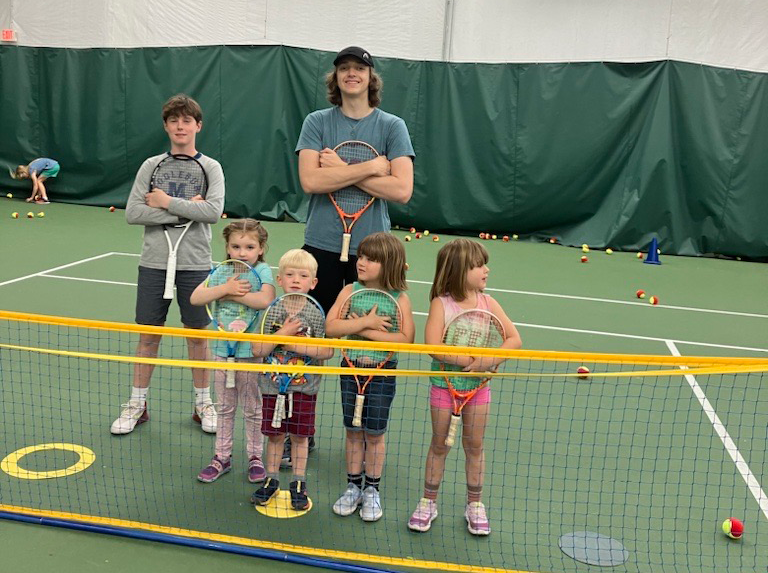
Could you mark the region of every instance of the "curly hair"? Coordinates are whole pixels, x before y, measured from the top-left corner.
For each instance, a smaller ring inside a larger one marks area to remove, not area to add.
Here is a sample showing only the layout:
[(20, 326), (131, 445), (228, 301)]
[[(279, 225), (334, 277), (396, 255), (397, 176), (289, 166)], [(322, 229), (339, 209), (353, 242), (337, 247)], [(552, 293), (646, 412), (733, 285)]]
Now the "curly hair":
[[(378, 107), (381, 103), (381, 93), (383, 86), (383, 80), (373, 68), (369, 68), (370, 72), (370, 79), (368, 89), (368, 97), (369, 105), (374, 108)], [(334, 67), (334, 69), (327, 73), (325, 80), (327, 91), (327, 99), (333, 105), (339, 106), (343, 103), (337, 79), (337, 73), (338, 67)]]

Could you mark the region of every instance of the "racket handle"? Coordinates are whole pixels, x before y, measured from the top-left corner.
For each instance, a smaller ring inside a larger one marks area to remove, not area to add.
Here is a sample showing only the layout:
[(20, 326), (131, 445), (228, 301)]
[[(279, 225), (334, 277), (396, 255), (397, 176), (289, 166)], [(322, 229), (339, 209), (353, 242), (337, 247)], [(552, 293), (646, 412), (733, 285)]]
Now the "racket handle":
[(165, 286), (163, 297), (166, 300), (173, 300), (173, 291), (175, 280), (177, 261), (176, 253), (172, 252), (170, 253), (167, 263)]
[(355, 400), (355, 406), (352, 424), (355, 427), (360, 427), (362, 424), (362, 414), (365, 397), (365, 394), (357, 394)]
[[(225, 372), (225, 388), (235, 388), (236, 384), (235, 385), (236, 379), (236, 370), (226, 369)], [(235, 361), (234, 357), (228, 357), (227, 360), (228, 363), (233, 364)]]
[(340, 262), (348, 262), (349, 258), (349, 252), (351, 237), (351, 233), (343, 233), (342, 240), (342, 247), (340, 257)]
[(282, 416), (286, 419), (292, 418), (293, 414), (293, 392), (292, 392), (288, 394), (288, 412), (286, 417), (286, 415)]
[(284, 417), (285, 409), (285, 394), (277, 394), (271, 425), (274, 428), (280, 428)]
[(461, 415), (452, 414), (447, 436), (445, 440), (445, 445), (450, 447), (454, 445), (459, 423), (461, 419)]

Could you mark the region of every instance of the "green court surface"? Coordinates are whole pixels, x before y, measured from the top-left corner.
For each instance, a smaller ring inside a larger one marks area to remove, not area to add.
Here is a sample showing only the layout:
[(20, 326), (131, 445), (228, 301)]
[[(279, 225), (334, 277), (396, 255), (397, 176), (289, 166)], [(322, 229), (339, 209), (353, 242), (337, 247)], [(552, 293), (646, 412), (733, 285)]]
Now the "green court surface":
[[(318, 451), (309, 461), (312, 478), (318, 484), (314, 510), (302, 518), (307, 532), (301, 544), (348, 551), (460, 562), (467, 555), (478, 555), (478, 565), (541, 571), (598, 571), (564, 556), (557, 546), (559, 535), (583, 529), (600, 531), (624, 543), (631, 558), (616, 571), (709, 571), (716, 567), (763, 571), (768, 565), (765, 495), (760, 508), (761, 479), (768, 468), (765, 449), (768, 408), (760, 396), (761, 374), (576, 379), (538, 374), (573, 372), (577, 359), (555, 364), (525, 358), (494, 395), (495, 418), (486, 435), (487, 465), (486, 496), (504, 495), (504, 524), (486, 540), (467, 538), (459, 510), (448, 501), (462, 496), (463, 455), (453, 452), (441, 498), (441, 517), (427, 534), (412, 534), (404, 526), (422, 487), (424, 439), (429, 434), (424, 387), (414, 378), (398, 379), (398, 407), (392, 414), (392, 436), (383, 491), (400, 490), (389, 499), (384, 520), (373, 525), (379, 545), (358, 524), (335, 518), (328, 507), (342, 485), (343, 443), (340, 421), (318, 428)], [(766, 265), (721, 259), (660, 256), (661, 266), (644, 264), (632, 253), (590, 251), (584, 264), (581, 249), (539, 242), (487, 240), (491, 270), (488, 293), (496, 298), (519, 328), (526, 350), (696, 356), (768, 357), (765, 303)], [(45, 217), (10, 219), (10, 212), (29, 210), (21, 200), (0, 202), (0, 237), (7, 253), (0, 275), (1, 307), (6, 310), (132, 323), (141, 228), (125, 225), (122, 211), (58, 204), (44, 206)], [(126, 392), (127, 366), (108, 364), (104, 372), (110, 383), (94, 388), (90, 373), (68, 390), (67, 400), (90, 400), (77, 438), (95, 446), (101, 474), (114, 474), (120, 492), (135, 466), (136, 451), (147, 454), (142, 464), (158, 463), (175, 452), (186, 452), (172, 481), (131, 484), (155, 507), (152, 515), (130, 515), (126, 518), (166, 524), (202, 530), (197, 513), (183, 510), (203, 459), (211, 453), (212, 439), (193, 427), (176, 392), (190, 385), (159, 370), (152, 395), (171, 405), (133, 435), (115, 441), (106, 430)], [(233, 571), (257, 568), (298, 571), (310, 568), (249, 557), (0, 520), (0, 534), (18, 549), (3, 560), (15, 571), (98, 571), (218, 569)], [(229, 475), (226, 488), (214, 483), (200, 512), (224, 511), (228, 518), (213, 522), (220, 533), (281, 541), (292, 537), (291, 523), (264, 524), (242, 506), (252, 486)], [(436, 252), (451, 237), (430, 235), (407, 243), (409, 290), (421, 343)], [(105, 491), (98, 508), (86, 496), (88, 477), (81, 477), (63, 493), (61, 510), (92, 515), (121, 515), (126, 501)], [(270, 236), (267, 262), (275, 266), (282, 252), (303, 244), (303, 224), (266, 221)], [(64, 418), (29, 426), (7, 439), (4, 453), (46, 440), (49, 433), (66, 434), (69, 422)], [(720, 521), (732, 515), (744, 517), (749, 532), (741, 542), (731, 542), (718, 531)], [(2, 504), (25, 505), (45, 494), (40, 484), (14, 484), (12, 491), (23, 499), (0, 498)], [(59, 361), (44, 359), (28, 368), (41, 381), (56, 379)], [(713, 426), (723, 423), (745, 463), (738, 465)], [(336, 415), (332, 384), (318, 413), (323, 421)], [(22, 428), (19, 411), (6, 400), (7, 428)], [(72, 463), (65, 453), (26, 461), (30, 464)], [(214, 257), (223, 257), (221, 222), (214, 230)], [(593, 371), (646, 369), (635, 366), (589, 365)], [(657, 307), (635, 297), (637, 289), (660, 298)], [(178, 309), (173, 305), (168, 326), (179, 326)], [(455, 556), (448, 550), (454, 537), (460, 540)], [(400, 367), (425, 367), (420, 360)], [(388, 567), (371, 560), (364, 565)]]

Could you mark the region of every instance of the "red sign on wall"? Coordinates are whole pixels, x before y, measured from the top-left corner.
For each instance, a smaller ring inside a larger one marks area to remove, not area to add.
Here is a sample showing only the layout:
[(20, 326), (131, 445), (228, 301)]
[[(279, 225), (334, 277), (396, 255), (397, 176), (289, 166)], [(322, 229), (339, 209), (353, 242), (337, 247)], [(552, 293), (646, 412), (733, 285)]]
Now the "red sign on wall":
[(16, 34), (15, 30), (11, 29), (2, 29), (1, 34), (1, 40), (4, 42), (13, 42), (17, 41)]

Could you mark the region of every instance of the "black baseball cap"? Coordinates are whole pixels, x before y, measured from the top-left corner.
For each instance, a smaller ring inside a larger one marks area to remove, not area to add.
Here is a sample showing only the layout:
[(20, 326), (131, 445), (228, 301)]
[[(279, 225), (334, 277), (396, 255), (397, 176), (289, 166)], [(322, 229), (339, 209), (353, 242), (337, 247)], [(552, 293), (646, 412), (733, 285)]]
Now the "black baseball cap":
[(373, 60), (369, 52), (358, 46), (351, 46), (339, 51), (333, 63), (335, 67), (344, 57), (351, 56), (357, 58), (365, 64), (373, 68), (374, 64)]

